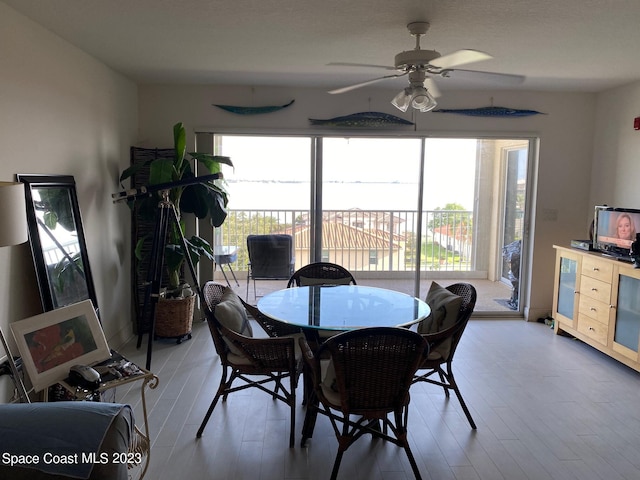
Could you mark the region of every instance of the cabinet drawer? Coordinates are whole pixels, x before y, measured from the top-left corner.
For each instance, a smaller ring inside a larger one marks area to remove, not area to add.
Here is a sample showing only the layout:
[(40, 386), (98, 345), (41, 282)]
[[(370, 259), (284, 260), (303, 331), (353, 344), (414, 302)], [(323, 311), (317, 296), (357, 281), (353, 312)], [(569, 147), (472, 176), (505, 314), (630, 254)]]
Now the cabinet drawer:
[(612, 280), (613, 264), (590, 256), (584, 256), (582, 264), (582, 274), (595, 279), (610, 283)]
[(610, 305), (610, 300), (611, 284), (585, 275), (581, 275), (580, 294)]
[(587, 316), (598, 321), (605, 325), (609, 325), (610, 305), (608, 304), (580, 294), (579, 309), (580, 317)]
[(586, 316), (580, 315), (578, 323), (578, 331), (598, 342), (604, 345), (608, 344), (607, 343), (608, 333), (608, 326), (598, 321)]

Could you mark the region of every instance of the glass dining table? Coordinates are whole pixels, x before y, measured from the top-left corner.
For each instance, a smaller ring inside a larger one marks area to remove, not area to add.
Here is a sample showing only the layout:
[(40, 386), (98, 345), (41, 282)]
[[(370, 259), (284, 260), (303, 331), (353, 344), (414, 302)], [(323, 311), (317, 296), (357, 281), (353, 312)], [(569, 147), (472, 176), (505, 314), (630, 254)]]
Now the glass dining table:
[[(258, 300), (257, 307), (260, 312), (275, 320), (300, 327), (310, 345), (315, 350), (327, 338), (335, 334), (356, 328), (375, 327), (410, 327), (424, 319), (430, 314), (430, 307), (426, 302), (401, 292), (373, 287), (357, 285), (318, 285), (289, 288), (269, 293)], [(304, 405), (308, 401), (313, 388), (305, 364), (304, 387)]]
[(360, 285), (318, 285), (291, 288), (275, 291), (259, 299), (257, 306), (262, 313), (275, 320), (299, 326), (304, 330), (330, 330), (343, 331), (356, 328), (385, 326), (408, 327), (421, 321), (431, 313), (427, 303), (419, 299), (397, 291)]

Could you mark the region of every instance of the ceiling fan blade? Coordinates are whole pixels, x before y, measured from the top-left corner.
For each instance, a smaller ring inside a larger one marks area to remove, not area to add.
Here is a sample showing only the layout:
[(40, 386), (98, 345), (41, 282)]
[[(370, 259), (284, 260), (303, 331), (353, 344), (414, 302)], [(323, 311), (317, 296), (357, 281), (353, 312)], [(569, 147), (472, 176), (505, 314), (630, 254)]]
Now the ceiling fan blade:
[(332, 62), (327, 64), (329, 66), (338, 66), (355, 67), (359, 67), (376, 68), (388, 70), (397, 70), (394, 66), (383, 65), (369, 64), (353, 63), (337, 62)]
[(449, 70), (444, 70), (440, 75), (445, 78), (459, 79), (464, 80), (488, 81), (499, 85), (510, 86), (514, 86), (522, 84), (526, 77), (521, 75), (507, 74), (457, 69), (451, 69)]
[(330, 91), (327, 93), (334, 94), (340, 94), (375, 83), (390, 78), (395, 78), (403, 76), (407, 74), (407, 72), (403, 73), (380, 77), (364, 82), (336, 89)]
[(441, 96), (440, 90), (439, 89), (435, 81), (430, 78), (426, 78), (424, 84), (425, 87), (435, 99)]
[(458, 51), (442, 56), (429, 62), (432, 66), (444, 69), (451, 68), (460, 65), (486, 60), (493, 58), (492, 56), (484, 52), (473, 50), (458, 50)]

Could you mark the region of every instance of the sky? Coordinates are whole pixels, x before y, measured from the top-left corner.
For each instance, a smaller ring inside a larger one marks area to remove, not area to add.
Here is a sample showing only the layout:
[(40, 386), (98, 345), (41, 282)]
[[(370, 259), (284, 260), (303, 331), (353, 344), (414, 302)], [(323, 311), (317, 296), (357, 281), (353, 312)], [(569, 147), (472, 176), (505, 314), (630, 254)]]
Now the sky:
[[(351, 209), (417, 210), (420, 160), (420, 140), (393, 138), (348, 138), (333, 137), (323, 139), (323, 208), (328, 209)], [(304, 137), (267, 137), (223, 136), (221, 154), (231, 157), (235, 167), (224, 171), (228, 184), (231, 209), (308, 209), (310, 196), (310, 170), (311, 140)], [(427, 139), (426, 148), (424, 208), (433, 209), (452, 203), (460, 204), (466, 209), (473, 209), (475, 177), (476, 139)]]

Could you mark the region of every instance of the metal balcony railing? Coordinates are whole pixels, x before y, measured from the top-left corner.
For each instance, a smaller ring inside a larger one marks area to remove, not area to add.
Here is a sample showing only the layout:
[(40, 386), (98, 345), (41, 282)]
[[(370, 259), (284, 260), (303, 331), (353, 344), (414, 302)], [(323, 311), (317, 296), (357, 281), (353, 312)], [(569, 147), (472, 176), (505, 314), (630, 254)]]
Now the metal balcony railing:
[[(324, 211), (322, 218), (322, 260), (340, 264), (355, 272), (393, 272), (414, 271), (417, 263), (417, 228), (418, 212), (409, 210), (366, 210), (353, 209)], [(289, 234), (293, 236), (297, 268), (309, 262), (310, 240), (310, 211), (293, 209), (289, 210), (232, 210), (222, 227), (216, 229), (215, 240), (217, 245), (234, 245), (238, 247), (238, 260), (233, 265), (234, 270), (246, 270), (248, 259), (246, 247), (246, 237), (251, 234)], [(473, 215), (471, 211), (453, 210), (433, 210), (424, 212), (421, 257), (421, 270), (469, 271), (473, 269), (471, 262), (473, 246), (472, 231)]]

